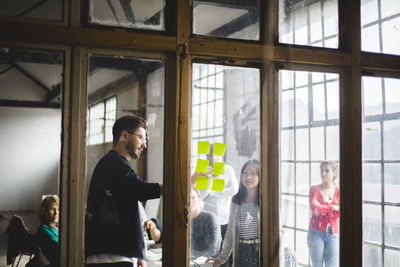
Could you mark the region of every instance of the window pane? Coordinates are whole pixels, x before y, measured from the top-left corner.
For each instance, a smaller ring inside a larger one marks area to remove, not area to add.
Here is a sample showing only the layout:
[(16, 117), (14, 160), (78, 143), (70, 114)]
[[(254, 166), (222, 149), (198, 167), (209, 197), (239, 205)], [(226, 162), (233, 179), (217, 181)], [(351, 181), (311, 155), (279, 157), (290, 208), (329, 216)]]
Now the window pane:
[(339, 84), (337, 79), (336, 81), (330, 82), (327, 83), (327, 107), (328, 119), (338, 119), (339, 117)]
[(386, 163), (384, 166), (384, 177), (385, 185), (384, 189), (385, 189), (384, 193), (385, 198), (383, 199), (387, 202), (398, 203), (400, 203), (400, 190), (399, 192), (400, 186), (400, 163)]
[(363, 85), (363, 98), (364, 114), (365, 116), (370, 115), (382, 114), (382, 80), (381, 78), (369, 77), (363, 77), (362, 81)]
[(361, 0), (361, 24), (363, 25), (368, 24), (377, 20), (378, 20), (378, 0)]
[(294, 122), (294, 96), (294, 92), (292, 91), (285, 91), (283, 92), (282, 93), (282, 109), (286, 111), (282, 115), (281, 113), (282, 119), (281, 118), (282, 123), (282, 126), (285, 127), (289, 126), (293, 126)]
[(324, 120), (325, 118), (325, 106), (326, 102), (325, 101), (325, 97), (324, 84), (318, 84), (311, 87), (313, 88), (312, 92), (313, 96), (312, 108), (313, 106), (313, 120), (315, 121), (320, 120)]
[[(14, 215), (20, 216), (24, 224), (32, 233), (36, 233), (40, 227), (41, 236), (45, 238), (50, 236), (44, 233), (45, 224), (58, 224), (60, 216), (66, 215), (63, 211), (56, 216), (40, 216), (40, 221), (37, 215), (37, 209), (46, 195), (59, 195), (62, 143), (68, 139), (62, 140), (62, 97), (64, 89), (64, 61), (65, 55), (63, 51), (39, 50), (1, 46), (0, 51), (0, 112), (0, 160), (0, 211), (1, 215), (0, 226), (0, 266), (6, 266), (6, 260), (10, 255), (15, 256), (15, 260), (20, 262), (19, 266), (24, 266), (29, 260), (29, 255), (12, 255), (12, 244), (21, 239), (20, 235), (13, 233), (12, 228), (20, 226), (13, 223), (19, 219), (12, 219)], [(57, 255), (48, 251), (43, 251), (53, 266), (59, 266)], [(51, 227), (57, 234), (54, 251), (57, 251), (59, 230)], [(54, 205), (54, 199), (49, 198), (50, 202), (45, 202)], [(49, 207), (44, 206), (46, 215), (49, 211)], [(39, 246), (48, 245), (39, 240)], [(6, 235), (6, 230), (10, 225), (9, 231)], [(12, 6), (12, 1), (7, 1)], [(68, 180), (67, 176), (62, 178)]]
[[(400, 131), (400, 120), (394, 120), (390, 121), (385, 121), (383, 125), (384, 131), (383, 135), (384, 141), (384, 159), (387, 160), (400, 160), (400, 145), (398, 141), (398, 134)], [(399, 119), (400, 118), (400, 114), (398, 114)]]
[(377, 122), (373, 122), (369, 123), (363, 123), (363, 151), (362, 149), (363, 155), (363, 159), (366, 160), (377, 160), (381, 159), (381, 128), (379, 123)]
[(307, 243), (307, 232), (303, 231), (296, 231), (296, 252), (297, 260), (300, 266), (302, 265), (306, 265), (308, 262), (309, 256), (309, 252), (306, 246), (303, 245), (306, 243)]
[(280, 138), (281, 149), (280, 151), (281, 159), (284, 160), (293, 160), (294, 158), (294, 135), (293, 130), (282, 130)]
[[(193, 76), (192, 96), (200, 99), (192, 99), (192, 103), (200, 103), (192, 106), (192, 110), (199, 105), (201, 111), (198, 115), (198, 122), (200, 133), (195, 135), (196, 130), (192, 125), (191, 148), (191, 189), (190, 254), (190, 265), (197, 266), (205, 262), (205, 257), (220, 255), (220, 246), (224, 241), (225, 235), (229, 235), (229, 239), (243, 240), (254, 242), (258, 247), (259, 219), (259, 212), (258, 199), (254, 198), (251, 202), (242, 202), (238, 194), (248, 190), (257, 190), (261, 178), (258, 160), (260, 156), (260, 74), (258, 69), (194, 63), (192, 67), (195, 73), (199, 72), (196, 81)], [(249, 259), (255, 262), (254, 266), (258, 266), (258, 252), (252, 249), (252, 255)], [(234, 259), (243, 258), (238, 256), (243, 254), (243, 249), (240, 245)], [(207, 91), (208, 97), (203, 98), (201, 93), (195, 91)], [(195, 86), (202, 83), (207, 84), (207, 88)], [(230, 207), (234, 207), (234, 215), (230, 214)], [(219, 84), (222, 88), (212, 81), (222, 80)], [(233, 225), (237, 229), (226, 232)], [(228, 242), (224, 248), (231, 251)], [(226, 145), (222, 152), (217, 148)], [(240, 262), (236, 262), (236, 266), (243, 266)], [(220, 163), (225, 167), (217, 168)], [(203, 159), (204, 167), (200, 166)]]
[(283, 193), (294, 193), (294, 183), (295, 171), (294, 167), (295, 167), (293, 163), (289, 163), (283, 162), (281, 164), (281, 184), (282, 188), (281, 188)]
[(309, 158), (309, 144), (308, 129), (299, 129), (295, 132), (296, 142), (296, 159), (299, 160), (308, 160)]
[(362, 50), (366, 51), (399, 55), (400, 53), (400, 36), (399, 32), (400, 22), (400, 2), (395, 0), (384, 0), (380, 1), (372, 0), (361, 0), (361, 15), (362, 37)]
[[(309, 191), (309, 164), (302, 163), (298, 163), (297, 165), (296, 163), (296, 193), (304, 195), (308, 195)], [(306, 202), (302, 203), (302, 205), (307, 205), (307, 209), (305, 210), (305, 214), (308, 214), (308, 199), (306, 204)], [(293, 186), (293, 181), (290, 181), (290, 186)], [(309, 220), (304, 220), (307, 221)]]
[(382, 266), (382, 251), (381, 247), (377, 246), (370, 245), (364, 244), (363, 247), (363, 266), (366, 267), (371, 267)]
[(0, 2), (0, 15), (11, 16), (15, 17), (28, 18), (43, 20), (61, 21), (63, 20), (64, 0), (48, 0), (44, 1), (36, 0), (4, 0)]
[[(147, 122), (147, 128), (145, 136), (138, 134), (139, 129), (125, 136), (122, 141), (118, 138), (116, 143), (128, 141), (121, 145), (134, 146), (137, 141), (142, 149), (145, 141), (147, 147), (142, 152), (138, 153), (139, 148), (129, 153), (134, 159), (119, 163), (130, 164), (135, 173), (145, 182), (154, 183), (163, 183), (164, 108), (164, 62), (157, 60), (139, 59), (126, 56), (116, 55), (109, 56), (91, 54), (88, 59), (88, 69), (87, 86), (88, 98), (89, 114), (87, 123), (90, 127), (94, 114), (100, 126), (96, 127), (105, 138), (95, 144), (88, 141), (86, 148), (86, 178), (88, 198), (87, 207), (95, 205), (89, 200), (97, 197), (93, 189), (92, 176), (99, 161), (109, 155), (111, 149), (115, 147), (112, 142), (113, 137), (111, 130), (116, 120), (127, 115), (134, 115), (144, 117)], [(139, 202), (133, 192), (128, 198), (131, 204), (137, 202), (139, 207), (142, 230), (146, 221), (151, 220), (161, 232), (162, 230), (162, 202), (158, 199), (152, 199), (145, 202)], [(161, 266), (162, 253), (160, 241), (147, 230), (138, 232), (138, 236), (143, 235), (146, 246), (146, 254), (149, 266)], [(120, 183), (113, 183), (114, 187), (109, 185), (109, 181), (105, 181), (103, 186), (107, 190), (121, 198), (128, 197), (121, 194), (122, 189)], [(119, 213), (119, 221), (128, 224), (135, 214), (131, 213)], [(104, 244), (96, 242), (96, 246), (101, 248)], [(122, 180), (121, 176), (108, 176), (114, 178)], [(124, 184), (124, 190), (132, 190)], [(121, 240), (121, 236), (114, 234), (112, 235)], [(85, 240), (88, 247), (91, 241)], [(96, 114), (91, 113), (98, 107)], [(96, 179), (104, 177), (98, 175)], [(113, 174), (119, 172), (114, 170)], [(135, 206), (130, 206), (133, 210)]]
[(279, 0), (279, 41), (282, 43), (323, 47), (338, 48), (338, 5), (337, 0), (317, 1), (309, 1), (303, 0), (297, 1), (283, 0)]
[(381, 191), (382, 193), (381, 184), (381, 165), (376, 163), (363, 163), (362, 167), (363, 175), (363, 200), (368, 201), (373, 201), (380, 202), (381, 200)]
[(259, 40), (259, 1), (257, 0), (236, 2), (238, 1), (205, 1), (193, 0), (193, 32), (194, 34), (228, 38), (251, 40)]
[(301, 88), (296, 90), (296, 114), (295, 112), (296, 120), (296, 125), (301, 125), (308, 124), (309, 121), (308, 116), (309, 118), (308, 109), (308, 88)]
[[(399, 238), (400, 234), (400, 210), (399, 205), (400, 201), (399, 192), (400, 182), (398, 178), (400, 174), (400, 144), (397, 139), (400, 131), (400, 115), (399, 111), (400, 101), (396, 94), (398, 79), (378, 78), (369, 78), (363, 77), (362, 81), (363, 89), (363, 122), (362, 126), (363, 136), (362, 148), (363, 154), (363, 208), (364, 258), (364, 266), (370, 266), (369, 258), (379, 266), (398, 266), (399, 254), (391, 248), (400, 248)], [(371, 243), (377, 243), (379, 247), (371, 246)], [(380, 4), (385, 1), (378, 1)]]
[(363, 51), (374, 52), (380, 51), (380, 42), (379, 38), (376, 37), (379, 36), (379, 29), (378, 25), (373, 25), (371, 26), (367, 26), (363, 28), (362, 29), (361, 35), (362, 39), (362, 49)]
[(394, 79), (386, 78), (385, 80), (384, 78), (385, 90), (385, 95), (386, 113), (391, 113), (400, 112), (400, 79)]
[(381, 207), (380, 205), (376, 205), (364, 204), (363, 207), (363, 241), (376, 243), (377, 244), (382, 244), (382, 233), (381, 229), (382, 221), (382, 215)]
[(310, 140), (311, 144), (311, 159), (314, 160), (323, 160), (325, 156), (325, 147), (324, 128), (322, 127), (315, 127), (311, 128), (311, 136)]
[(397, 250), (385, 249), (384, 251), (385, 259), (384, 263), (385, 261), (384, 267), (390, 267), (399, 266), (400, 264), (400, 252)]
[(326, 155), (328, 159), (330, 159), (338, 161), (339, 159), (339, 127), (337, 126), (328, 126), (330, 127), (326, 127)]
[[(291, 258), (293, 249), (299, 266), (322, 266), (323, 262), (317, 262), (317, 251), (325, 252), (317, 243), (318, 232), (328, 231), (334, 245), (334, 250), (328, 252), (334, 254), (335, 261), (339, 261), (339, 187), (338, 174), (339, 150), (339, 75), (335, 73), (331, 74), (295, 71), (293, 87), (301, 84), (302, 88), (290, 88), (287, 84), (283, 90), (283, 81), (281, 77), (280, 92), (281, 104), (279, 109), (280, 125), (280, 179), (281, 221), (283, 229), (293, 229), (289, 231), (284, 230), (282, 237), (284, 257), (281, 262)], [(296, 111), (285, 107), (288, 92), (296, 92)], [(313, 115), (313, 122), (301, 124), (297, 123), (301, 112)], [(296, 116), (296, 124), (289, 128), (284, 122), (284, 118)], [(324, 199), (321, 187), (330, 189), (329, 197)], [(308, 99), (303, 109), (297, 106), (302, 102), (298, 99)], [(280, 77), (288, 76), (288, 71), (282, 69), (279, 73)], [(288, 131), (295, 142), (288, 142)], [(321, 165), (324, 160), (329, 162)], [(308, 113), (308, 107), (313, 109)], [(328, 227), (328, 220), (322, 218), (330, 218)], [(321, 175), (321, 166), (324, 171)], [(297, 92), (301, 92), (300, 97)]]
[(400, 232), (400, 224), (399, 220), (400, 216), (400, 207), (388, 206), (386, 206), (385, 209), (385, 244), (393, 247), (400, 248), (400, 238), (399, 240)]
[[(297, 214), (296, 219), (297, 220), (296, 225), (299, 228), (304, 230), (308, 230), (309, 224), (309, 217), (310, 219), (309, 212), (309, 201), (308, 197), (298, 197), (296, 200), (296, 210)], [(301, 233), (299, 230), (297, 233)], [(306, 263), (306, 260), (302, 261)], [(297, 192), (300, 193), (302, 192)]]
[(399, 32), (400, 26), (400, 14), (399, 12), (399, 17), (382, 23), (382, 31), (383, 49), (383, 53), (399, 55), (400, 53), (400, 36)]
[(88, 16), (89, 23), (94, 24), (105, 25), (119, 27), (141, 29), (162, 31), (165, 30), (165, 15), (164, 17), (165, 0), (148, 0), (144, 1), (140, 0), (128, 0), (130, 1), (122, 0), (121, 1), (115, 0), (90, 0), (89, 3), (89, 18)]

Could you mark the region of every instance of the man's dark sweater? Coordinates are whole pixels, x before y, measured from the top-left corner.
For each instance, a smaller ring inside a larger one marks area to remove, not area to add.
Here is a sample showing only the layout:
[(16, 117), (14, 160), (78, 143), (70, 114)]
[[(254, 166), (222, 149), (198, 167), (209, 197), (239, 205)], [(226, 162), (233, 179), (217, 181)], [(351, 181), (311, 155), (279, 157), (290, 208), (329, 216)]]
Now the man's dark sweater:
[(92, 212), (99, 209), (103, 198), (104, 192), (99, 185), (110, 191), (112, 195), (119, 214), (119, 218), (120, 224), (114, 225), (105, 225), (99, 226), (92, 223), (86, 223), (86, 256), (107, 253), (130, 257), (135, 257), (141, 259), (146, 259), (145, 252), (145, 245), (139, 211), (138, 201), (143, 201), (160, 197), (160, 188), (158, 183), (147, 183), (141, 180), (131, 167), (127, 159), (115, 151), (111, 150), (99, 162), (94, 170), (90, 184), (87, 205), (87, 210)]

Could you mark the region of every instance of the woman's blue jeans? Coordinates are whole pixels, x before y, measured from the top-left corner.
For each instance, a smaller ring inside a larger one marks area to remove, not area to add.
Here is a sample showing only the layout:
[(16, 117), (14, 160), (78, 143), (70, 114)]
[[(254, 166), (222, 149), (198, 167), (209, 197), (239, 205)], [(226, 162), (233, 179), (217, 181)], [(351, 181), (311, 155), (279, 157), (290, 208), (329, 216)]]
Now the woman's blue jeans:
[(331, 227), (328, 226), (324, 232), (320, 232), (314, 229), (308, 229), (307, 242), (308, 246), (312, 264), (313, 267), (323, 267), (325, 262), (325, 267), (339, 267), (339, 238), (338, 234), (333, 234)]

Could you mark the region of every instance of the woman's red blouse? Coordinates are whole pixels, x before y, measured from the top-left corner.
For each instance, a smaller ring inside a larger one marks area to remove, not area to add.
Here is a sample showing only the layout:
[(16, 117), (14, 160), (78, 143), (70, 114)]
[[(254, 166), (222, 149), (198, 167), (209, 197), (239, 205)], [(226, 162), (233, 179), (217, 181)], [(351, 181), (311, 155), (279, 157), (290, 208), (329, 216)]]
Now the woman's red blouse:
[(325, 231), (328, 224), (331, 226), (333, 233), (339, 233), (339, 218), (340, 212), (333, 210), (333, 205), (339, 205), (339, 189), (340, 188), (336, 187), (333, 199), (331, 203), (325, 202), (322, 194), (318, 184), (310, 188), (310, 193), (309, 197), (311, 213), (310, 227), (320, 232)]

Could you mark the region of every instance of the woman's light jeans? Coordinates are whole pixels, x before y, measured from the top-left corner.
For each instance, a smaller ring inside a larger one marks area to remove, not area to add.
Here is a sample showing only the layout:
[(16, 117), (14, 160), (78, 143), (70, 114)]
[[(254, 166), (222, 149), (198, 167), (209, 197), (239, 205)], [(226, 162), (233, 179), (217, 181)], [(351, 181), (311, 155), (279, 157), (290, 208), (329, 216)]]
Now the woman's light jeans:
[(328, 226), (324, 232), (320, 232), (312, 228), (308, 230), (307, 241), (308, 246), (312, 264), (313, 267), (323, 267), (325, 262), (325, 267), (339, 267), (339, 238), (338, 234), (333, 234), (330, 226)]

